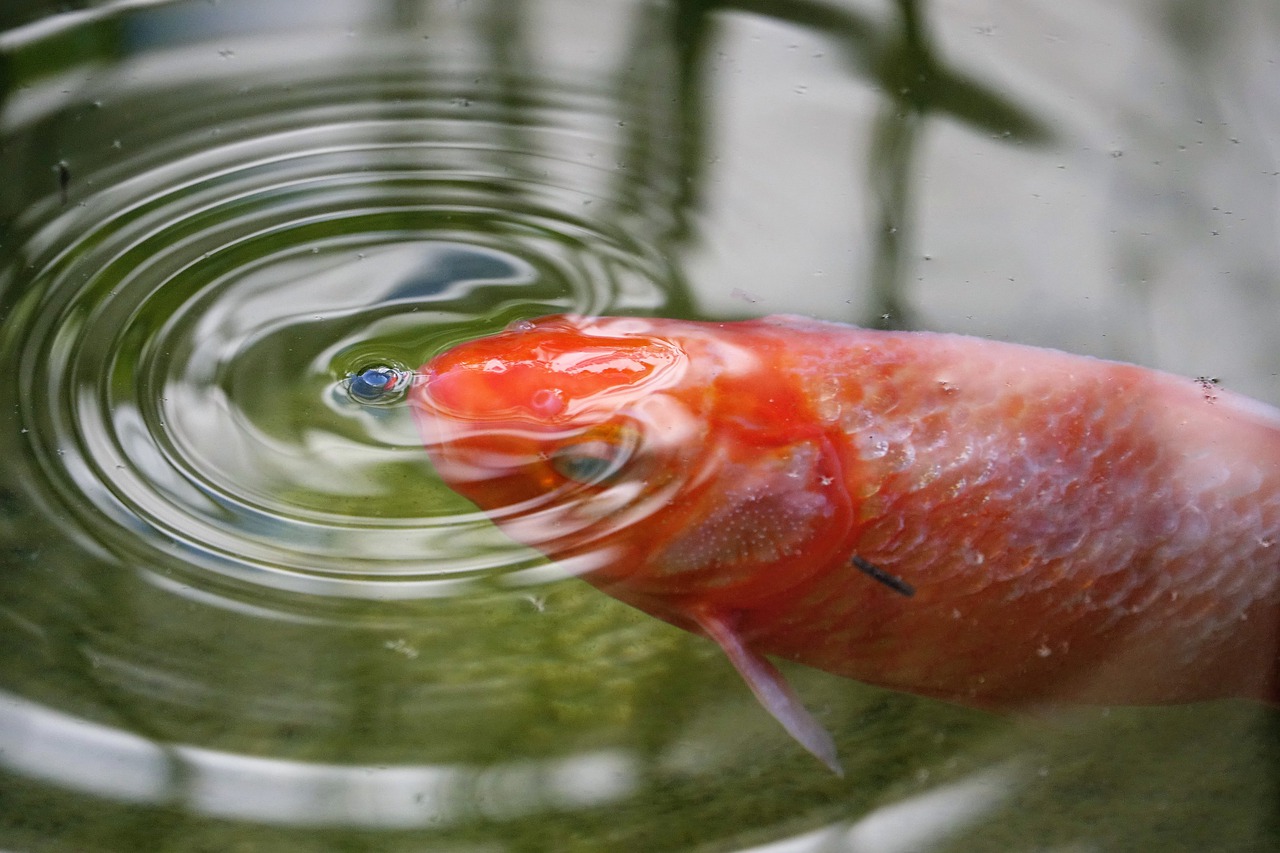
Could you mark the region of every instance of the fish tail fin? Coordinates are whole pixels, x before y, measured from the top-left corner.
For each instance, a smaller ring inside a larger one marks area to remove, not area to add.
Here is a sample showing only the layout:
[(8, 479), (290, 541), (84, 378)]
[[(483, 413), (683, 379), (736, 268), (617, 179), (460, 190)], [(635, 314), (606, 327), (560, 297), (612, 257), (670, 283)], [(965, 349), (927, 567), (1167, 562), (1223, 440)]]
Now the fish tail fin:
[(705, 633), (719, 645), (761, 704), (797, 742), (840, 777), (844, 775), (832, 737), (803, 705), (780, 671), (762, 655), (748, 648), (724, 617), (717, 613), (698, 612), (691, 614)]

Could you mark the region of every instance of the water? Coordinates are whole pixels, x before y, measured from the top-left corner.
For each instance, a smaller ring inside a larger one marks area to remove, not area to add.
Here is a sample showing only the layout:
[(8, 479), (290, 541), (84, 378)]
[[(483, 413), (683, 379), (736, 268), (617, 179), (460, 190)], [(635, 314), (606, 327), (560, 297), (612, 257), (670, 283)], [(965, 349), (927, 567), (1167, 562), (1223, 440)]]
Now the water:
[(1280, 402), (1277, 232), (1280, 14), (1265, 0), (1056, 4), (584, 2), (254, 2), (87, 3), (77, 12), (16, 3), (0, 14), (0, 586), (0, 846), (12, 851), (393, 850), (1274, 850), (1280, 828), (1276, 714), (1247, 705), (1098, 710), (1038, 721), (996, 718), (792, 668), (795, 685), (836, 737), (848, 776), (834, 779), (776, 729), (708, 643), (634, 613), (514, 546), (436, 479), (402, 403), (351, 394), (351, 377), (373, 366), (408, 372), (448, 345), (523, 318), (560, 310), (729, 318), (790, 311), (874, 325), (947, 329), (1142, 361)]

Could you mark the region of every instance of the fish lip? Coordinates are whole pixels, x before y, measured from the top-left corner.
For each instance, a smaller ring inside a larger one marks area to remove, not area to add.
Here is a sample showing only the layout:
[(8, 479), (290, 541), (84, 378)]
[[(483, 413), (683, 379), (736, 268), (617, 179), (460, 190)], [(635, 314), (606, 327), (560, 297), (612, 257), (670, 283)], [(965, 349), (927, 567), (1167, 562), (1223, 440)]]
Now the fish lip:
[(438, 371), (428, 363), (421, 366), (414, 374), (410, 384), (408, 399), (412, 409), (417, 409), (419, 405), (419, 400), (430, 397), (430, 386), (438, 377)]
[(419, 369), (410, 390), (408, 399), (412, 413), (417, 421), (425, 443), (428, 434), (426, 428), (429, 421), (443, 422), (456, 421), (472, 422), (477, 420), (450, 406), (433, 393), (433, 389), (439, 388), (441, 382), (447, 378), (449, 371), (442, 372), (431, 362)]

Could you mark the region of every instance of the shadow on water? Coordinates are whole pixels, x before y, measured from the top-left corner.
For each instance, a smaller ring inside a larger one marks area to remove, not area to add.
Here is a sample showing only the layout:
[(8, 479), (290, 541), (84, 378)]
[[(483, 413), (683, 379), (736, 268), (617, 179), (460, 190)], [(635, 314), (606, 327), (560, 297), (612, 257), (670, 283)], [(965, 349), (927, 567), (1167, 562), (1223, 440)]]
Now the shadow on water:
[[(884, 4), (710, 0), (605, 4), (393, 1), (299, 5), (226, 1), (155, 4), (8, 4), (0, 13), (0, 345), (4, 346), (0, 408), (0, 846), (33, 851), (362, 850), (893, 850), (896, 836), (935, 850), (1042, 848), (1272, 849), (1280, 833), (1280, 717), (1232, 705), (1199, 710), (1090, 712), (1064, 721), (1010, 721), (795, 670), (797, 686), (835, 734), (849, 774), (830, 778), (780, 735), (708, 644), (634, 613), (512, 547), (434, 478), (402, 410), (362, 410), (340, 394), (342, 377), (379, 358), (413, 367), (450, 344), (531, 314), (565, 310), (702, 317), (709, 295), (689, 273), (723, 177), (713, 73), (730, 23), (759, 19), (831, 49), (835, 93), (871, 93), (850, 138), (778, 159), (826, 158), (853, 173), (857, 215), (833, 217), (831, 240), (858, 247), (852, 275), (831, 285), (837, 305), (854, 301), (862, 324), (897, 329), (927, 325), (911, 286), (929, 135), (942, 125), (1032, 153), (1064, 145), (1061, 119), (965, 69), (938, 37), (948, 11), (919, 0)], [(1190, 66), (1232, 47), (1217, 7), (1182, 0), (1166, 4), (1167, 36)]]

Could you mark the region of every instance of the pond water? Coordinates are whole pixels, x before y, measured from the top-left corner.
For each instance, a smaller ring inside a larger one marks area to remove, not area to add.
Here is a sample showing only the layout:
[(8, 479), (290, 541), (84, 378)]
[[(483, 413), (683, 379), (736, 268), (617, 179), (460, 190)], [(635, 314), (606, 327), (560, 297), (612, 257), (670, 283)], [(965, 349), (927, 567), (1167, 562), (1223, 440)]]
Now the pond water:
[(790, 312), (874, 326), (958, 331), (1136, 361), (1280, 401), (1280, 7), (1268, 0), (1145, 0), (1005, 3), (910, 0), (317, 0), (121, 0), (70, 4), (13, 2), (0, 15), (0, 847), (7, 851), (561, 851), (1272, 850), (1280, 848), (1280, 714), (1248, 703), (1074, 712), (1015, 720), (876, 689), (796, 666), (786, 671), (836, 739), (847, 776), (835, 778), (777, 729), (710, 643), (630, 610), (506, 539), (434, 475), (402, 399), (350, 393), (349, 377), (370, 365), (408, 372), (448, 346), (520, 319), (563, 310), (726, 319)]

